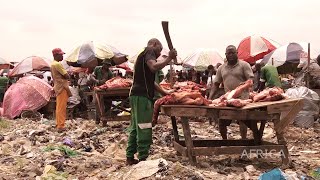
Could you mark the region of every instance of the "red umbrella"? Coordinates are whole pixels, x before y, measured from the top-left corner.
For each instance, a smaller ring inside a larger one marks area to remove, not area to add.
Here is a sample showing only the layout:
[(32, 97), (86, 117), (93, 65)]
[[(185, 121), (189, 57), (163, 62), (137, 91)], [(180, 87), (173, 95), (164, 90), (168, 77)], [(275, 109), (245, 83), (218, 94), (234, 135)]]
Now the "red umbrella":
[(45, 81), (34, 76), (28, 76), (20, 79), (15, 83), (9, 87), (5, 94), (3, 102), (3, 115), (9, 118), (13, 118), (21, 114), (22, 110), (30, 110), (32, 111), (37, 110), (46, 105), (49, 101), (52, 94), (52, 87), (47, 83)]
[(269, 53), (275, 49), (279, 46), (279, 44), (271, 40), (269, 40), (263, 37), (252, 35), (254, 36), (251, 36), (247, 37), (241, 41), (238, 47), (238, 58), (247, 62), (251, 64), (255, 63), (257, 60), (262, 59), (265, 55)]
[(9, 75), (10, 76), (15, 76), (33, 71), (34, 70), (50, 70), (50, 60), (47, 59), (42, 57), (35, 56), (31, 56), (31, 57), (26, 58), (23, 60), (13, 68)]

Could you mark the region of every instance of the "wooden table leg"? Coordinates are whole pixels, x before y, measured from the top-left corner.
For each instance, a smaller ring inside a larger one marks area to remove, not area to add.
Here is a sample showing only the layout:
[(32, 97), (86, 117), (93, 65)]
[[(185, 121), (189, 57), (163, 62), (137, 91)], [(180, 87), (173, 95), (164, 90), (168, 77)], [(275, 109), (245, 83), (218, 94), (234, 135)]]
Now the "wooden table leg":
[(171, 116), (172, 127), (173, 129), (174, 141), (179, 142), (179, 138), (178, 131), (177, 127), (176, 118), (175, 116)]
[(188, 157), (191, 164), (192, 165), (196, 165), (197, 161), (196, 160), (196, 156), (193, 156), (192, 154), (194, 146), (193, 143), (191, 136), (189, 121), (187, 118), (188, 117), (181, 117), (182, 121), (182, 125), (185, 139), (185, 142), (187, 150)]
[(281, 160), (282, 158), (282, 163), (285, 165), (289, 165), (290, 161), (289, 158), (289, 154), (287, 146), (285, 139), (283, 135), (283, 131), (278, 131), (279, 128), (277, 128), (280, 124), (280, 115), (276, 117), (273, 122), (274, 122), (275, 132), (276, 130), (276, 135), (278, 143), (279, 144), (284, 145), (284, 147), (283, 152), (280, 152)]
[(251, 122), (251, 127), (250, 129), (252, 130), (254, 138), (254, 142), (256, 145), (260, 145), (261, 144), (261, 140), (259, 132), (257, 125), (257, 121), (251, 121), (250, 124)]
[(100, 105), (101, 103), (99, 94), (96, 92), (94, 92), (94, 96), (93, 96), (94, 98), (96, 110), (96, 120), (95, 118), (96, 124), (99, 124), (100, 123), (101, 113), (102, 109), (101, 111), (101, 107)]
[(266, 122), (268, 122), (266, 120), (262, 120), (261, 123), (259, 130), (259, 138), (262, 139), (263, 134)]

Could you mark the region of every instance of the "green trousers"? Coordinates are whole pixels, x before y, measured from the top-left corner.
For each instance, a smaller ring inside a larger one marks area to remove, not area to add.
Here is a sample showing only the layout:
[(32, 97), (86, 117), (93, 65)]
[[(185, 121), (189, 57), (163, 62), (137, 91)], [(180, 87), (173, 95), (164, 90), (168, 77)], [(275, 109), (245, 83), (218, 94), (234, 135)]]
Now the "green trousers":
[(153, 105), (152, 101), (145, 97), (141, 96), (130, 96), (131, 116), (131, 121), (129, 129), (128, 128), (129, 132), (128, 145), (126, 151), (126, 156), (130, 158), (134, 158), (134, 154), (138, 152), (138, 157), (139, 159), (143, 159), (147, 158), (149, 154), (150, 146), (152, 143), (152, 121), (153, 109)]

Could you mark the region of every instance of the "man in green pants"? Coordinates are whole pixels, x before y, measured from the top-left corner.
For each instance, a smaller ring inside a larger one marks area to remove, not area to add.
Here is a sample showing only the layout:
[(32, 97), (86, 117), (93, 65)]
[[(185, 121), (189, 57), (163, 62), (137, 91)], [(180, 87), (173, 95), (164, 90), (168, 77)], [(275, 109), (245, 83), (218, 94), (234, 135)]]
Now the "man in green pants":
[[(144, 51), (140, 53), (135, 63), (134, 69), (134, 73), (133, 84), (131, 88), (130, 94), (131, 116), (132, 117), (131, 122), (129, 129), (128, 145), (126, 151), (127, 160), (126, 163), (128, 165), (132, 165), (145, 160), (149, 155), (149, 150), (152, 143), (152, 125), (153, 105), (153, 101), (155, 90), (159, 92), (164, 95), (171, 93), (163, 90), (155, 81), (155, 73), (159, 70), (165, 67), (172, 59), (176, 58), (177, 54), (176, 50), (174, 49), (169, 52), (169, 56), (165, 60), (159, 61), (156, 60), (160, 55), (162, 48), (161, 42), (157, 39), (153, 38), (154, 39), (149, 40), (147, 46)], [(138, 153), (138, 160), (133, 158), (135, 153)]]

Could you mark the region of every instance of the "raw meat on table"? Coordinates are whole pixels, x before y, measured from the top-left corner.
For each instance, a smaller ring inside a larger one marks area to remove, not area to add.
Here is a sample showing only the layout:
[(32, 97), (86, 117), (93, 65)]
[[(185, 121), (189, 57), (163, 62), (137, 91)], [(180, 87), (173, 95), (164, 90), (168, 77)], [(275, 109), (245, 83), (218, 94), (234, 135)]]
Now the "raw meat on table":
[(183, 91), (179, 91), (181, 92), (176, 92), (169, 95), (167, 95), (157, 100), (154, 105), (153, 119), (153, 123), (156, 123), (157, 121), (160, 110), (161, 105), (175, 104), (190, 105), (204, 105), (208, 106), (210, 103), (210, 101), (206, 99), (202, 96), (200, 92), (194, 91), (189, 92)]
[(105, 84), (104, 84), (100, 86), (94, 88), (96, 89), (113, 89), (118, 88), (131, 87), (132, 83), (132, 80), (130, 79), (125, 79), (118, 76), (116, 77), (115, 77), (106, 81)]
[(256, 102), (275, 101), (280, 100), (285, 98), (284, 93), (284, 92), (281, 88), (277, 87), (272, 87), (274, 88), (268, 88), (262, 91), (253, 97), (253, 101)]

